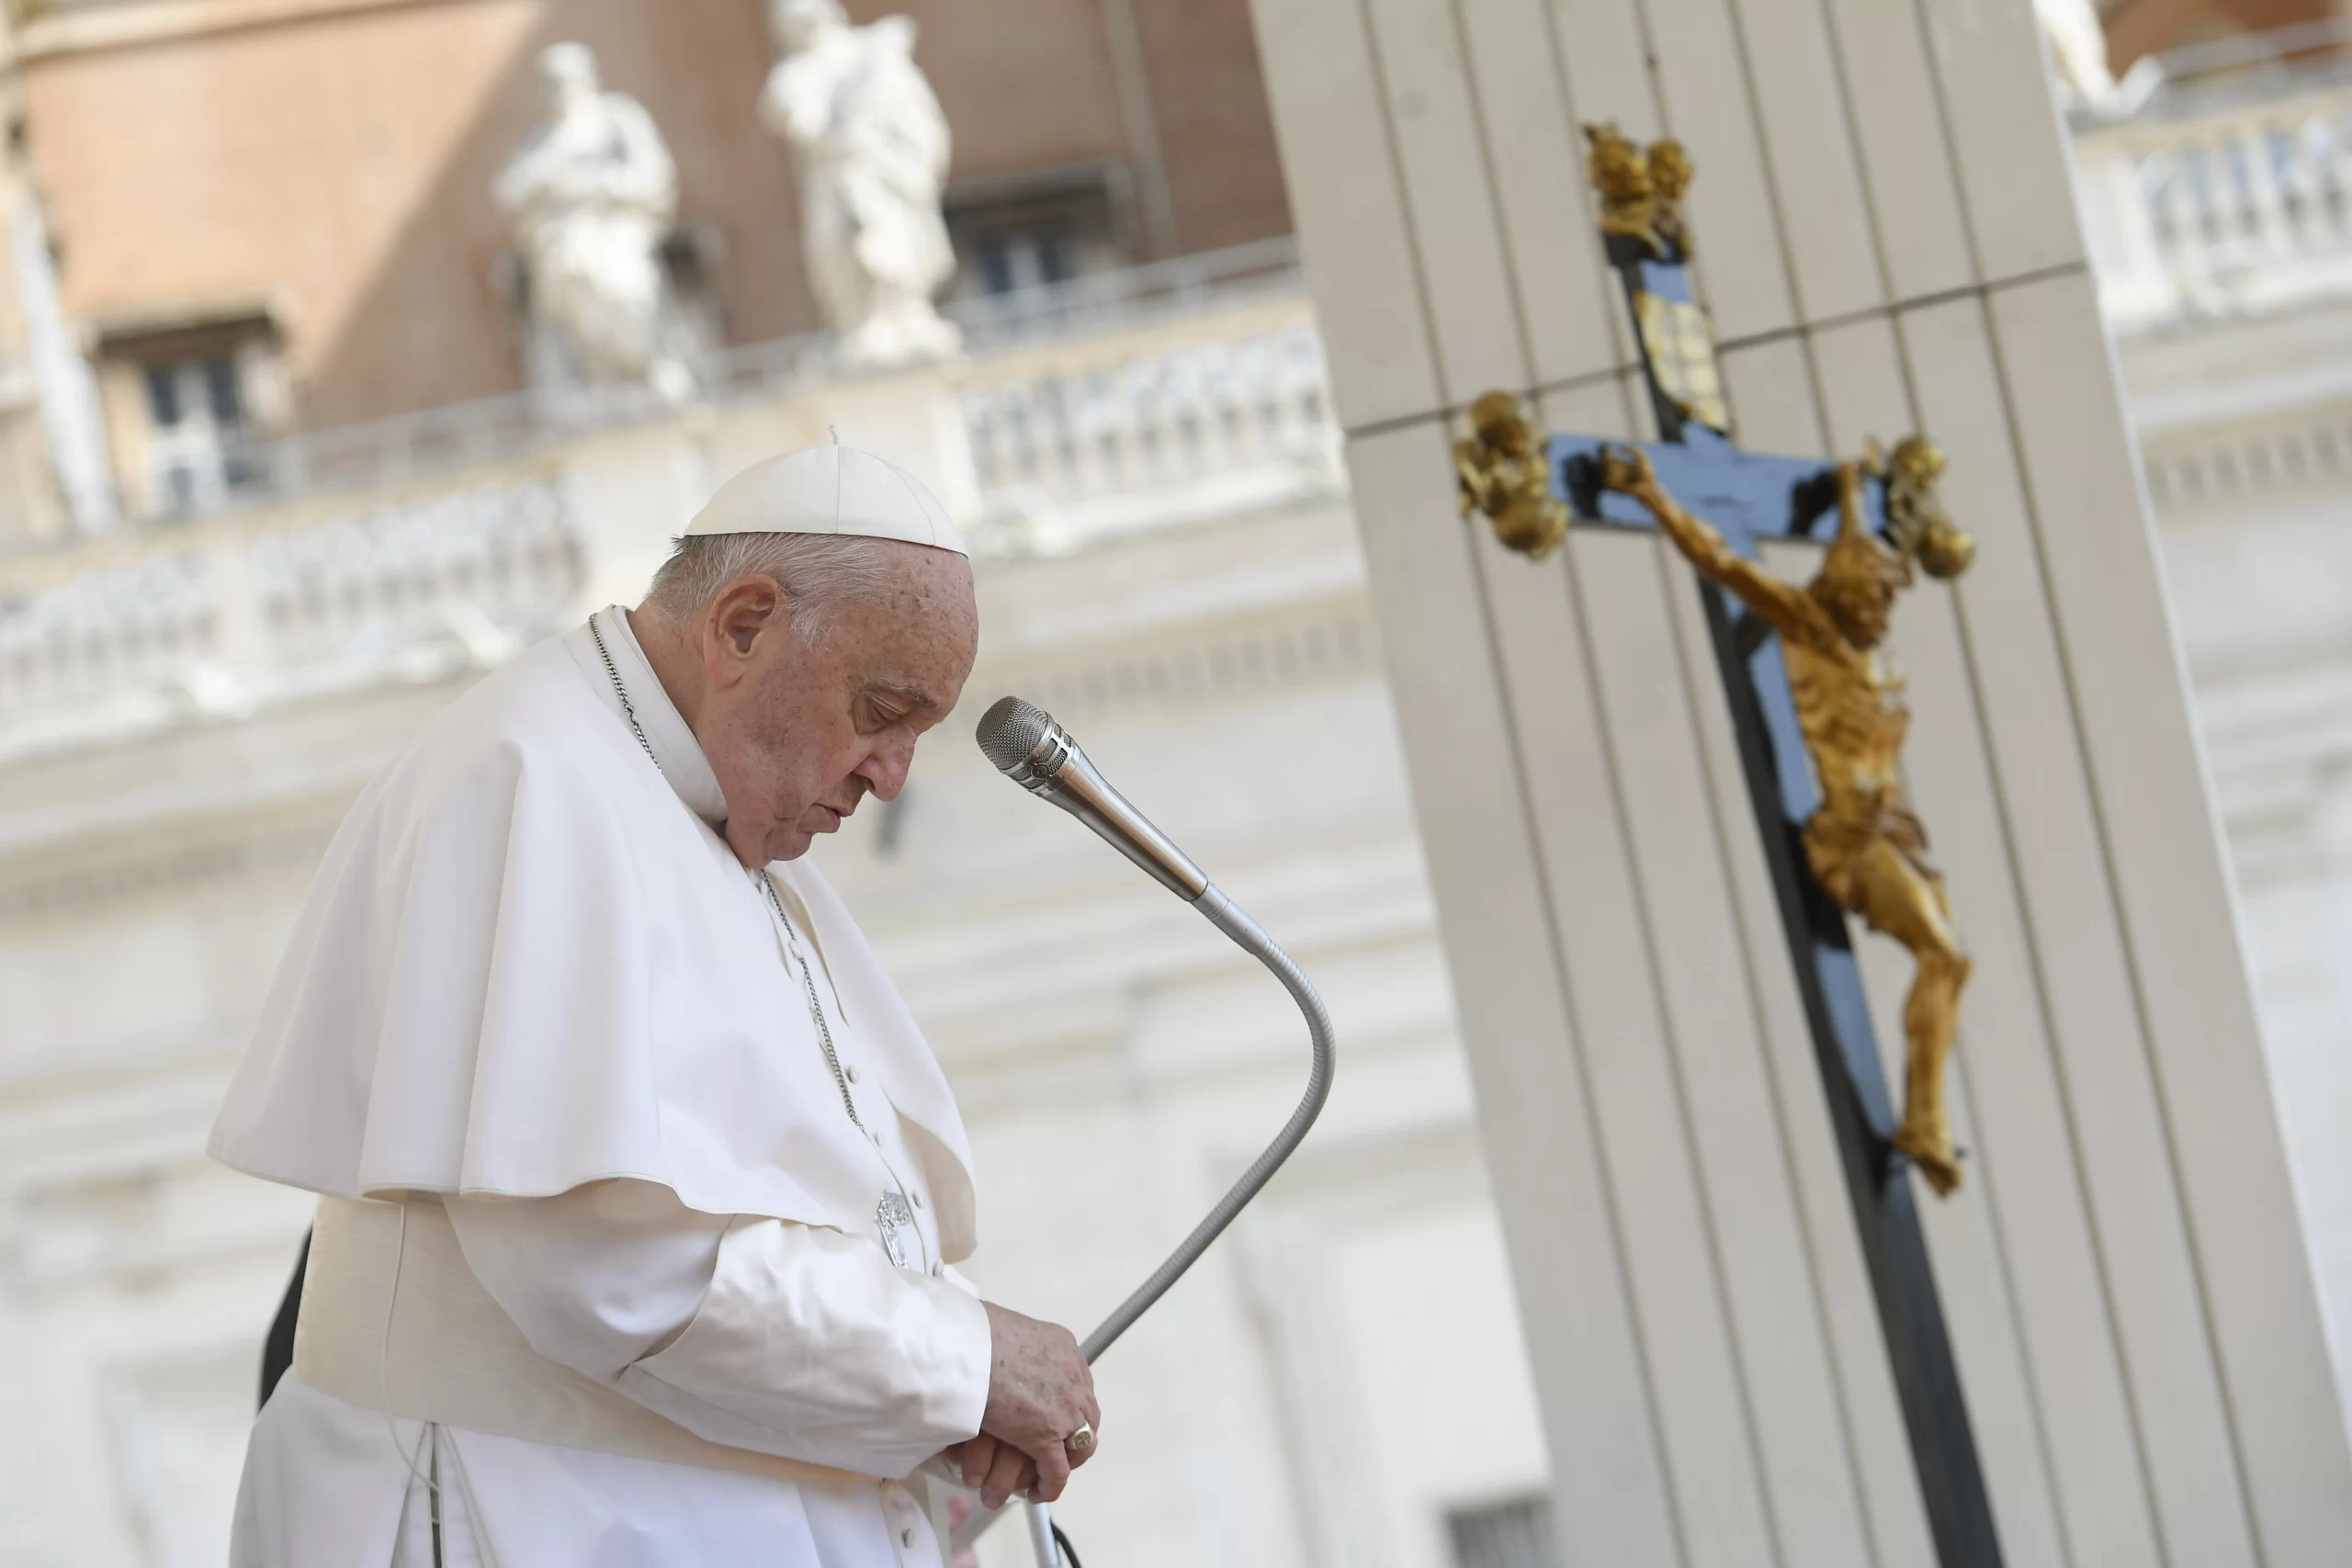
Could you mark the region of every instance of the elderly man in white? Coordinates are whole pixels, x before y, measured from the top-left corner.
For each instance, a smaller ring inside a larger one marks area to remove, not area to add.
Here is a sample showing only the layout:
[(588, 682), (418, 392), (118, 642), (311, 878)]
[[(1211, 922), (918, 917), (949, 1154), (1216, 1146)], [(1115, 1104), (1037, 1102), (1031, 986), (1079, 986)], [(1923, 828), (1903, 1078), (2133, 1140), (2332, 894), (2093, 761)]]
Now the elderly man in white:
[(1096, 1447), (1091, 1374), (1068, 1331), (981, 1302), (949, 1267), (973, 1249), (975, 1207), (966, 1134), (938, 1066), (852, 919), (803, 854), (870, 795), (897, 795), (919, 737), (953, 708), (977, 652), (972, 577), (950, 521), (919, 482), (878, 458), (836, 445), (771, 458), (730, 480), (695, 519), (635, 611), (613, 607), (521, 656), (439, 714), (361, 795), (329, 852), (211, 1141), (216, 1157), (320, 1196), (292, 1366), (255, 1423), (236, 1515), (235, 1568), (594, 1564), (601, 1568), (899, 1568), (939, 1562), (940, 1548), (910, 1478), (936, 1454), (992, 1506), (1019, 1492), (1051, 1500)]

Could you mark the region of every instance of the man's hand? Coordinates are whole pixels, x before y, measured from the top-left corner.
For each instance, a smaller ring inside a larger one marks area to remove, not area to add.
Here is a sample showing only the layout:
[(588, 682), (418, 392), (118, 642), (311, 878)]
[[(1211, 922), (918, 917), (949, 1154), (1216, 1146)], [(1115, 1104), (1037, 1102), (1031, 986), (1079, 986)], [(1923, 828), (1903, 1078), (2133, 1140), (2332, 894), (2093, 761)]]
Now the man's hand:
[(1073, 1454), (1065, 1443), (1082, 1424), (1099, 1430), (1102, 1418), (1090, 1371), (1073, 1336), (1066, 1328), (1031, 1318), (991, 1303), (984, 1303), (991, 1332), (991, 1378), (979, 1436), (963, 1445), (960, 1457), (966, 1485), (981, 1489), (984, 1503), (994, 1509), (1018, 1491), (1050, 1504), (1060, 1496), (1072, 1469), (1092, 1456), (1100, 1442)]
[(979, 1492), (983, 1505), (992, 1510), (1001, 1507), (1013, 1495), (1031, 1494), (1037, 1483), (1037, 1469), (1025, 1454), (985, 1432), (948, 1451), (959, 1466), (964, 1486)]

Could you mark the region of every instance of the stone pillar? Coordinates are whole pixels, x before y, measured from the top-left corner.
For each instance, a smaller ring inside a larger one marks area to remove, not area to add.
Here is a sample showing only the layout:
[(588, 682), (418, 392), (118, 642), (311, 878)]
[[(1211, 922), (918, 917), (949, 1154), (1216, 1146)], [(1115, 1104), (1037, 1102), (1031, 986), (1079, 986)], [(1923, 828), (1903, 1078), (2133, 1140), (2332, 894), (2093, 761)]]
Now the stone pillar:
[(706, 457), (709, 416), (691, 412), (678, 419), (570, 443), (556, 466), (555, 482), (580, 538), (586, 566), (582, 585), (580, 613), (612, 603), (635, 604), (694, 513), (733, 469), (714, 473)]
[(107, 446), (105, 418), (95, 378), (62, 306), (45, 213), (28, 175), (16, 172), (10, 223), (14, 267), (30, 363), (52, 468), (68, 514), (78, 531), (97, 534), (114, 524), (119, 509)]
[[(2032, 0), (1258, 0), (1257, 23), (1296, 220), (1317, 302), (1390, 669), (1549, 1439), (1564, 1561), (1587, 1563), (1920, 1565), (1933, 1559), (1815, 1070), (1688, 571), (1650, 540), (1586, 536), (1538, 566), (1455, 520), (1448, 452), (1468, 402), (1491, 387), (1528, 395), (1555, 428), (1640, 434), (1645, 415), (1583, 183), (1581, 120), (1685, 141), (1700, 172), (1688, 210), (1742, 440), (1753, 448), (1830, 456), (1923, 428), (1951, 455), (1944, 496), (1980, 545), (1969, 576), (1906, 597), (1894, 639), (1917, 712), (1907, 767), (1974, 959), (1953, 1089), (1970, 1179), (1927, 1224), (2008, 1563), (2352, 1562), (2352, 1472), (2170, 624), (2075, 211)], [(1882, 939), (1860, 938), (1883, 1042), (1894, 1042), (1907, 962)]]
[(2152, 203), (2141, 172), (2143, 152), (2132, 130), (2098, 128), (2076, 136), (2074, 150), (2088, 251), (2095, 266), (2104, 309), (2118, 321), (2155, 318), (2180, 309), (2181, 289), (2157, 237)]
[(924, 482), (958, 524), (970, 522), (979, 505), (978, 483), (967, 429), (956, 391), (965, 363), (956, 359), (899, 372), (848, 379), (817, 389), (811, 399), (827, 429), (809, 437), (816, 441), (831, 437), (887, 457)]

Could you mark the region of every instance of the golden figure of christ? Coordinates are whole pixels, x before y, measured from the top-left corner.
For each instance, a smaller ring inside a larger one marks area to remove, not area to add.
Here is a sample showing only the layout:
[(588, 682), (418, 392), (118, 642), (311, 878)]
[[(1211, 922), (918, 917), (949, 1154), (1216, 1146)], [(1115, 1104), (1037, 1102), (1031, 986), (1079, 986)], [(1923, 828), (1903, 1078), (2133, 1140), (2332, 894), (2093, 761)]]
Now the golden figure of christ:
[(1884, 468), (1891, 546), (1868, 531), (1862, 516), (1862, 482), (1879, 473), (1874, 457), (1838, 468), (1840, 527), (1810, 584), (1789, 583), (1732, 550), (1718, 531), (1680, 506), (1657, 479), (1646, 457), (1632, 447), (1607, 447), (1601, 458), (1601, 483), (1639, 502), (1704, 579), (1733, 594), (1780, 635), (1800, 727), (1818, 778), (1823, 800), (1801, 835), (1811, 872), (1837, 903), (1906, 947), (1917, 966), (1904, 1013), (1907, 1046), (1906, 1100), (1894, 1142), (1940, 1195), (1955, 1190), (1962, 1179), (1942, 1090), (1970, 960), (1960, 950), (1942, 879), (1928, 857), (1928, 834), (1904, 798), (1899, 768), (1909, 719), (1903, 682), (1879, 655), (1898, 592), (1911, 584), (1914, 561), (1935, 577), (1951, 578), (1967, 568), (1973, 545), (1945, 515), (1934, 493), (1943, 457), (1930, 444), (1916, 436), (1897, 446)]

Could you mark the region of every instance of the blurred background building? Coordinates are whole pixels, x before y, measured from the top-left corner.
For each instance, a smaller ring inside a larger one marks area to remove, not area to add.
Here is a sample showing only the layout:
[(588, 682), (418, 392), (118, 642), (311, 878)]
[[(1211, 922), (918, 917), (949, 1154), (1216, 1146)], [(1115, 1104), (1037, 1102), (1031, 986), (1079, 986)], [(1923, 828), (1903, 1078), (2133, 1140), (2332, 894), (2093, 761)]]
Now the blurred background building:
[[(1121, 784), (1293, 949), (1332, 1000), (1346, 1060), (1325, 1129), (1227, 1244), (1103, 1364), (1110, 1450), (1061, 1513), (1103, 1562), (1545, 1568), (1546, 1462), (1477, 1137), (1317, 346), (1244, 0), (999, 0), (903, 6), (955, 142), (942, 205), (956, 268), (941, 305), (965, 346), (950, 357), (845, 371), (808, 278), (795, 160), (760, 112), (774, 51), (759, 0), (10, 0), (4, 19), (0, 364), (0, 1563), (178, 1566), (220, 1561), (258, 1357), (309, 1204), (208, 1165), (203, 1134), (319, 854), (359, 786), (424, 716), (517, 648), (639, 588), (684, 518), (736, 467), (837, 430), (929, 472), (975, 539), (986, 637), (967, 711), (1017, 690), (1067, 718)], [(2352, 1350), (2352, 28), (2318, 0), (2129, 0), (2102, 9), (2052, 0), (2049, 38), (2075, 131), (2079, 198), (2140, 433), (2259, 980), (2276, 1086), (2342, 1374)], [(818, 852), (893, 968), (964, 1099), (986, 1193), (978, 1277), (994, 1296), (1084, 1327), (1125, 1293), (1281, 1120), (1304, 1066), (1288, 1002), (1194, 918), (1088, 837), (992, 778), (954, 720), (928, 745), (907, 793)], [(587, 384), (548, 357), (546, 288), (498, 190), (549, 103), (539, 58), (575, 40), (657, 129), (672, 169), (654, 247), (667, 342), (689, 385)]]

